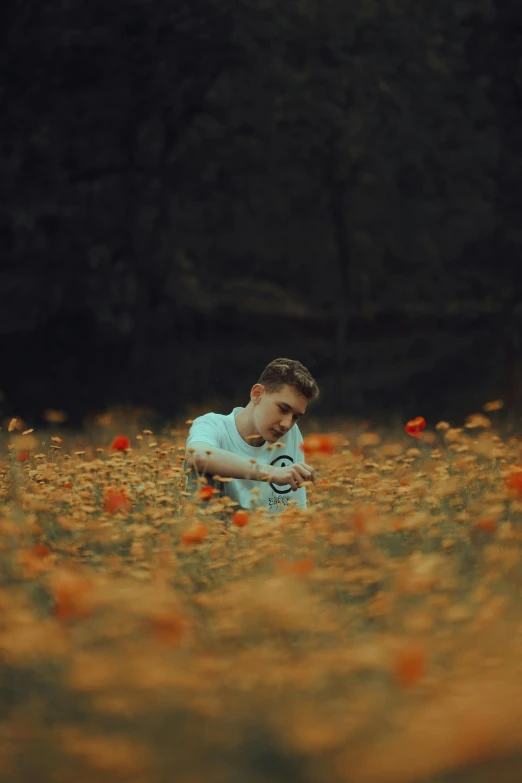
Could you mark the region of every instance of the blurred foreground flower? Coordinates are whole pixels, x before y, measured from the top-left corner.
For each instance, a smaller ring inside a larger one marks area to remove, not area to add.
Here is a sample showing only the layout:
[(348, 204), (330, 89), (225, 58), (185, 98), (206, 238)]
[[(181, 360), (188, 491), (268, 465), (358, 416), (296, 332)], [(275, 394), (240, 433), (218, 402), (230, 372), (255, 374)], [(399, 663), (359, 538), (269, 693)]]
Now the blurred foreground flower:
[(239, 509), (239, 511), (236, 511), (232, 516), (232, 524), (238, 527), (245, 527), (245, 525), (248, 525), (248, 512), (243, 509)]
[(483, 410), (486, 412), (491, 412), (499, 410), (504, 407), (504, 402), (500, 399), (495, 400), (487, 402), (483, 405)]
[(186, 544), (195, 544), (203, 542), (207, 538), (208, 534), (208, 529), (206, 525), (202, 523), (198, 523), (184, 532), (181, 537), (181, 541)]
[(426, 420), (421, 416), (417, 416), (417, 417), (407, 422), (405, 426), (405, 432), (410, 435), (414, 437), (420, 437), (422, 433), (426, 426)]
[(318, 455), (316, 454), (326, 455), (330, 455), (334, 453), (336, 449), (336, 440), (333, 436), (329, 435), (311, 434), (305, 438), (302, 444), (300, 444), (300, 448), (303, 452), (305, 456)]
[(124, 436), (116, 436), (111, 446), (111, 450), (121, 451), (120, 452), (128, 450), (130, 446), (130, 441), (128, 437)]
[(64, 411), (51, 409), (47, 409), (44, 413), (44, 419), (48, 422), (54, 424), (60, 424), (65, 422), (68, 418), (68, 414)]
[(140, 780), (149, 779), (150, 762), (148, 750), (135, 739), (113, 736), (96, 735), (72, 726), (65, 726), (58, 731), (62, 747), (67, 754), (80, 760), (83, 769), (88, 769), (87, 776), (91, 779), (101, 774), (104, 781), (108, 779), (108, 775), (115, 776), (119, 779), (136, 780), (138, 776)]
[(482, 518), (477, 520), (474, 524), (475, 529), (483, 532), (494, 533), (497, 529), (497, 524), (495, 520), (491, 518)]
[(24, 422), (18, 417), (13, 417), (10, 421), (8, 425), (8, 432), (12, 432), (16, 430), (19, 431), (23, 430)]
[(482, 414), (476, 413), (467, 417), (466, 422), (464, 426), (469, 429), (475, 429), (482, 428), (487, 429), (491, 427), (492, 423), (490, 419)]
[(394, 667), (394, 675), (397, 682), (401, 687), (410, 687), (415, 685), (427, 672), (427, 656), (423, 647), (413, 644), (400, 650), (396, 655)]
[(19, 551), (18, 558), (18, 562), (20, 566), (25, 569), (28, 574), (34, 576), (47, 571), (52, 567), (52, 562), (50, 556), (50, 549), (42, 543), (38, 543), (28, 549), (23, 549)]
[(198, 494), (199, 499), (205, 501), (210, 500), (213, 496), (215, 494), (215, 490), (209, 485), (205, 485), (199, 489)]
[(112, 514), (120, 510), (123, 511), (129, 511), (133, 505), (124, 492), (115, 490), (110, 490), (105, 494), (104, 505), (104, 510), (109, 513)]
[(158, 640), (167, 644), (176, 645), (187, 631), (187, 620), (183, 615), (178, 612), (170, 611), (163, 612), (156, 612), (153, 616), (149, 618), (149, 625), (152, 631), (154, 637)]
[(506, 480), (506, 488), (509, 493), (518, 496), (522, 496), (522, 470), (518, 470), (511, 473)]
[(91, 614), (91, 606), (90, 595), (92, 588), (91, 582), (84, 577), (64, 570), (55, 573), (51, 581), (51, 591), (55, 600), (53, 611), (54, 616), (59, 619), (67, 621), (82, 618)]

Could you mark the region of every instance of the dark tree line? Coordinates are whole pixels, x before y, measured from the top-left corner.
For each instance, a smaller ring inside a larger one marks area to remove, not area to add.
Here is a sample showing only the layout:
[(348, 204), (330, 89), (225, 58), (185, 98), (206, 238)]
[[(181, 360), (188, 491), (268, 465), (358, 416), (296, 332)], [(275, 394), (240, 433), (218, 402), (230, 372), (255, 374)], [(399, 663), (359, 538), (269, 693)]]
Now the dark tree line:
[(303, 0), (285, 4), (270, 0), (137, 0), (115, 3), (48, 0), (38, 4), (5, 0), (0, 13), (0, 242), (0, 331), (5, 345), (4, 386), (13, 404), (30, 405), (75, 400), (82, 410), (120, 399), (154, 403), (170, 410), (210, 390), (227, 397), (267, 359), (293, 352), (313, 367), (338, 408), (409, 405), (454, 383), (465, 394), (507, 361), (512, 387), (518, 362), (522, 272), (520, 266), (522, 9), (514, 0), (439, 1), (417, 0)]

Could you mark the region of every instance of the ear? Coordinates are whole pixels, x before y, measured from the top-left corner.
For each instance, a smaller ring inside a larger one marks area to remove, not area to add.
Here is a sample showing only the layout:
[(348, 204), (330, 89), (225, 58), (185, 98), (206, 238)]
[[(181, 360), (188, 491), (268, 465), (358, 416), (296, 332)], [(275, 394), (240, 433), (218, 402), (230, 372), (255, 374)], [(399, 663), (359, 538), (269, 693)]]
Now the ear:
[(257, 383), (252, 387), (250, 396), (252, 401), (255, 405), (259, 403), (264, 392), (264, 385)]

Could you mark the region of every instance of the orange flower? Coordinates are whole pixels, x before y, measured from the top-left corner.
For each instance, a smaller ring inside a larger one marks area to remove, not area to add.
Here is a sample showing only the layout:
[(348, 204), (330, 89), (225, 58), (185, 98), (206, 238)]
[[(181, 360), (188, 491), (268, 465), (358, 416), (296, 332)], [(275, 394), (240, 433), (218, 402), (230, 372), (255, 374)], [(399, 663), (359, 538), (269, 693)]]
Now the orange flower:
[(130, 511), (132, 504), (123, 491), (110, 490), (105, 494), (104, 505), (104, 510), (109, 513), (112, 514), (119, 510), (126, 511)]
[(20, 451), (15, 454), (15, 460), (19, 462), (23, 462), (27, 460), (29, 456), (29, 452), (27, 451)]
[(64, 485), (66, 489), (72, 489), (72, 483), (70, 482), (66, 482), (65, 485)]
[(417, 416), (416, 418), (409, 421), (407, 423), (405, 426), (405, 432), (410, 435), (414, 437), (420, 437), (423, 429), (426, 427), (426, 420), (421, 416)]
[(204, 500), (205, 501), (210, 500), (215, 493), (215, 491), (210, 485), (205, 485), (199, 489), (198, 495), (200, 500)]
[(300, 444), (300, 448), (303, 452), (305, 456), (318, 455), (330, 455), (335, 452), (336, 448), (335, 438), (330, 435), (311, 434), (305, 438), (303, 442)]
[(425, 650), (421, 647), (416, 645), (411, 645), (398, 652), (395, 659), (393, 671), (397, 683), (402, 687), (410, 687), (416, 684), (427, 672), (427, 658)]
[(181, 537), (182, 543), (187, 544), (197, 544), (203, 542), (207, 538), (208, 534), (208, 529), (206, 525), (202, 523), (198, 523), (184, 532)]
[(238, 527), (243, 527), (248, 524), (249, 519), (249, 515), (247, 511), (240, 509), (233, 514), (231, 523)]
[(111, 446), (111, 450), (114, 450), (122, 452), (128, 450), (130, 446), (130, 439), (126, 436), (116, 436)]

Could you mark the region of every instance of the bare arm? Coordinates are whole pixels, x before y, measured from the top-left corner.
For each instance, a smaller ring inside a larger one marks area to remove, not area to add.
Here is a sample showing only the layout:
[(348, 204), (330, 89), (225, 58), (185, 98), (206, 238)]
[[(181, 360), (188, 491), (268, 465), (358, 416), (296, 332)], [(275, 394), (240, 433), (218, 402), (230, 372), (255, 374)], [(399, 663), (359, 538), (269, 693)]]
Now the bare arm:
[(315, 481), (315, 472), (312, 467), (304, 463), (291, 464), (282, 468), (264, 464), (260, 465), (254, 460), (250, 460), (233, 454), (225, 450), (219, 449), (203, 442), (193, 442), (186, 450), (185, 458), (188, 466), (195, 468), (198, 472), (230, 478), (265, 481), (269, 480), (278, 485), (283, 486), (289, 484), (294, 491), (305, 481)]
[(253, 480), (263, 480), (262, 476), (268, 476), (267, 470), (269, 466), (263, 466), (263, 473), (257, 462), (235, 455), (228, 451), (216, 448), (204, 442), (193, 442), (186, 450), (185, 458), (188, 466), (195, 468), (199, 473), (217, 474), (224, 477)]

